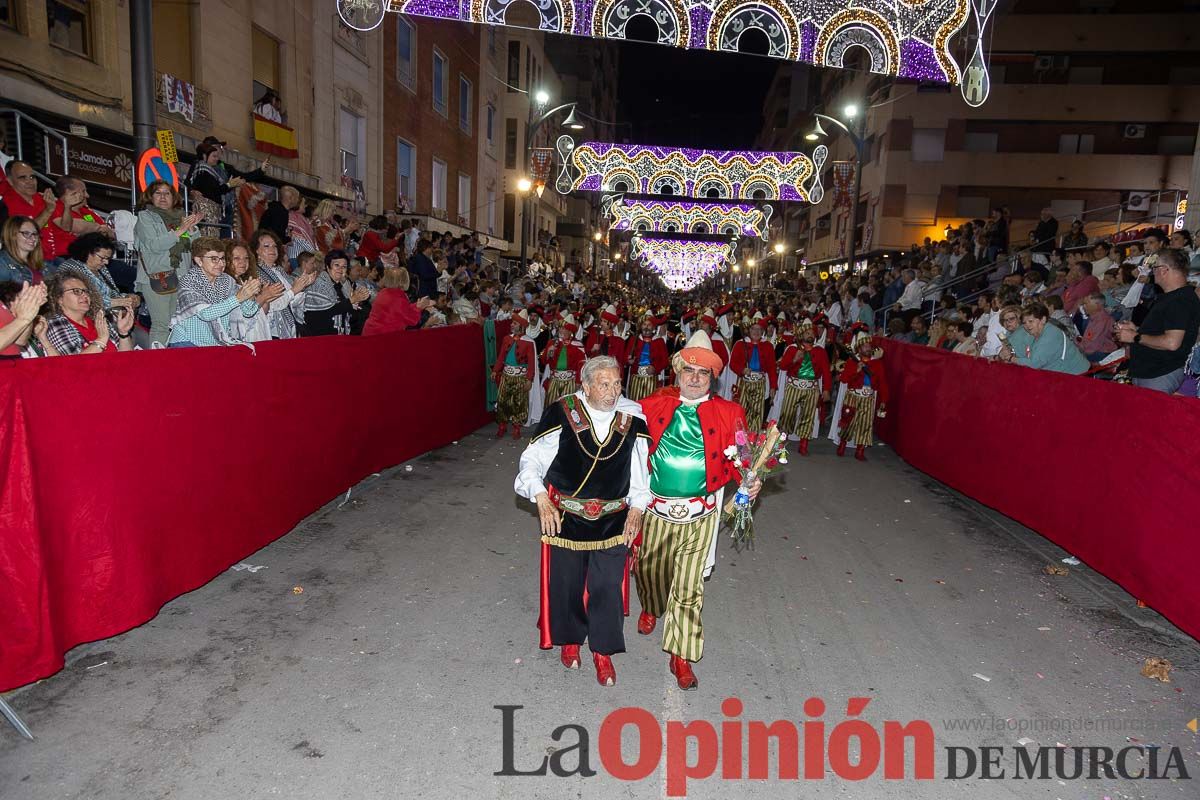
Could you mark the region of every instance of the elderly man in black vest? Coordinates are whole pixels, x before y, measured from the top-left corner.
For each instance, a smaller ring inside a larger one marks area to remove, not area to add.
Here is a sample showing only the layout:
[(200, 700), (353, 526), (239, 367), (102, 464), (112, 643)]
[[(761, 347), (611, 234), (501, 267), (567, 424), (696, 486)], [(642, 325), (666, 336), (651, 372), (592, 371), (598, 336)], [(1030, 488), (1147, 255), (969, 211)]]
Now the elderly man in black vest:
[(587, 639), (600, 685), (613, 686), (616, 678), (610, 655), (625, 651), (623, 624), (628, 608), (628, 547), (640, 530), (643, 512), (650, 498), (648, 468), (648, 431), (639, 405), (621, 397), (621, 369), (615, 357), (601, 356), (590, 358), (581, 369), (582, 389), (549, 405), (521, 459), (514, 490), (537, 505), (542, 540), (539, 615), (540, 646), (544, 649), (561, 646), (561, 663), (571, 670), (580, 667), (580, 647)]

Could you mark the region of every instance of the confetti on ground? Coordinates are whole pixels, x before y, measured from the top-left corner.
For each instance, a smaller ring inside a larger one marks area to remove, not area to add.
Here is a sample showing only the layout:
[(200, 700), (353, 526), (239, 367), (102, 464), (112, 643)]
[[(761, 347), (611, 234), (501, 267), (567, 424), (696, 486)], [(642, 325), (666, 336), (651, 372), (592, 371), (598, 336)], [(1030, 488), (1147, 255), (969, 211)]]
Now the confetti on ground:
[(514, 660), (514, 664), (520, 664), (522, 663), (522, 659), (521, 658), (517, 658)]
[(910, 499), (906, 499), (905, 498), (904, 503), (909, 504), (911, 504), (912, 501)]
[(1042, 570), (1044, 574), (1058, 576), (1065, 576), (1069, 574), (1069, 570), (1065, 567), (1053, 564), (1045, 566)]
[(104, 661), (97, 664), (92, 665), (85, 668), (86, 670), (90, 670), (110, 664), (109, 661)]
[(945, 585), (945, 581), (943, 580), (937, 579), (939, 580), (935, 580), (935, 583), (941, 585)]
[(292, 594), (297, 595), (303, 594), (304, 590), (302, 586), (297, 585), (292, 588)]
[(1073, 566), (1077, 566), (1081, 563), (1079, 559), (1075, 557), (1072, 556), (1061, 559), (1062, 563), (1067, 564)]
[(408, 472), (412, 472), (413, 470), (413, 466), (411, 465), (406, 465), (405, 467), (405, 471)]
[(1036, 629), (1039, 631), (1050, 631), (1051, 629), (1050, 627), (1046, 626), (1041, 626)]
[(1040, 679), (1044, 679), (1044, 675), (1043, 674), (1039, 672), (1040, 673), (1035, 673), (1038, 678)]
[(982, 674), (978, 673), (974, 673), (973, 676), (977, 678), (986, 682), (990, 682), (991, 678)]

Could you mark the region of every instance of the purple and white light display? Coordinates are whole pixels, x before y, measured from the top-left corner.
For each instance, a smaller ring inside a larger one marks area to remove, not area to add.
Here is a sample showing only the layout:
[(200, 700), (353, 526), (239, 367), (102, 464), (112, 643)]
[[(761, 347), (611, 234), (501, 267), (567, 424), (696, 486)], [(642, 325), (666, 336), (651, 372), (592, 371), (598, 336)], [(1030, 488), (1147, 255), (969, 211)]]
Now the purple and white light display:
[(812, 158), (800, 152), (725, 151), (596, 142), (585, 142), (577, 146), (571, 136), (563, 135), (556, 141), (562, 168), (555, 187), (564, 194), (573, 190), (621, 192), (677, 196), (687, 198), (711, 198), (753, 200), (782, 200), (819, 203), (824, 194), (820, 172), (829, 152), (824, 145), (815, 147)]
[(605, 197), (602, 212), (610, 215), (613, 220), (612, 230), (636, 230), (653, 232), (708, 233), (744, 236), (763, 239), (767, 237), (769, 220), (774, 208), (770, 205), (759, 206), (752, 203), (714, 202), (697, 202), (689, 200), (666, 200), (617, 197)]
[[(981, 40), (997, 0), (537, 0), (532, 4), (538, 14), (538, 28), (543, 31), (596, 38), (625, 39), (628, 22), (638, 15), (655, 23), (658, 44), (684, 48), (739, 52), (742, 35), (755, 29), (767, 38), (768, 56), (842, 69), (848, 52), (857, 47), (868, 55), (870, 72), (900, 77), (951, 84), (964, 83), (963, 94), (974, 106), (986, 81), (979, 81), (974, 58), (966, 69), (969, 91), (960, 67), (951, 54), (951, 40), (972, 22), (977, 40)], [(514, 0), (386, 0), (388, 10), (412, 15), (504, 26), (508, 11)]]
[(736, 244), (734, 240), (702, 240), (635, 236), (631, 243), (630, 258), (641, 261), (647, 268), (656, 273), (666, 288), (675, 291), (691, 291), (706, 279), (724, 270), (733, 257)]

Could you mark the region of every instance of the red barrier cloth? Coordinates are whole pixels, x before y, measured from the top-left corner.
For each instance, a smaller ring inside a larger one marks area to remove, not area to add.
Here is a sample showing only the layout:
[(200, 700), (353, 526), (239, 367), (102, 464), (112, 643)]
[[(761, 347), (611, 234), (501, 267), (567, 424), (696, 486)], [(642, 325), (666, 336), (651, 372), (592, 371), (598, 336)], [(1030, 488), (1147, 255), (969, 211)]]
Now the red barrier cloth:
[(1196, 536), (1200, 489), (1195, 466), (1200, 460), (1200, 401), (1097, 380), (996, 363), (931, 348), (880, 340), (892, 397), (877, 430), (905, 461), (936, 479), (1040, 533), (1116, 583), (1194, 637), (1200, 638), (1200, 539)]
[(309, 514), (368, 475), (458, 439), (486, 424), (482, 330), (474, 324), (365, 337), (324, 337), (258, 344), (257, 355), (242, 347), (181, 349), (0, 363), (0, 690), (10, 689), (57, 672), (72, 646), (118, 634), (151, 619), (167, 601), (198, 587), (288, 531)]

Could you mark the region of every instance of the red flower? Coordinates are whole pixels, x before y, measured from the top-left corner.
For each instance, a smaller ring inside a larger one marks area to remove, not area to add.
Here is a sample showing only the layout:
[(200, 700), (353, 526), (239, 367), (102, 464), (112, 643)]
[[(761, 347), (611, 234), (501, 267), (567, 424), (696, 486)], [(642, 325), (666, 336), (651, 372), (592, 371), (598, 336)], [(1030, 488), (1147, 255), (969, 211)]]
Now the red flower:
[(743, 468), (749, 469), (750, 465), (750, 463), (749, 459), (742, 459), (741, 464)]
[(766, 465), (769, 469), (773, 469), (778, 466), (779, 462), (776, 458), (772, 458), (767, 461)]

